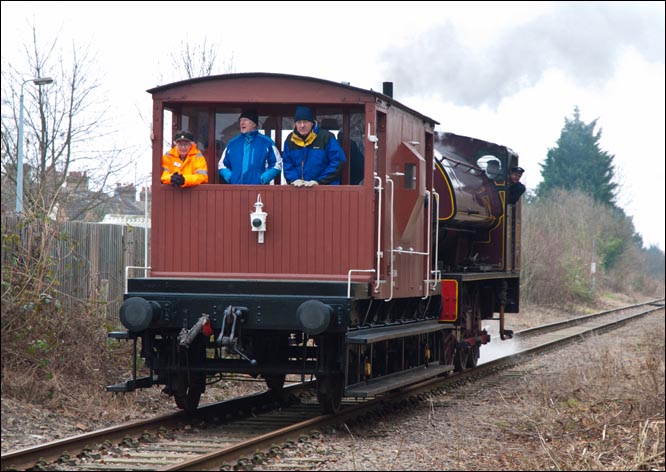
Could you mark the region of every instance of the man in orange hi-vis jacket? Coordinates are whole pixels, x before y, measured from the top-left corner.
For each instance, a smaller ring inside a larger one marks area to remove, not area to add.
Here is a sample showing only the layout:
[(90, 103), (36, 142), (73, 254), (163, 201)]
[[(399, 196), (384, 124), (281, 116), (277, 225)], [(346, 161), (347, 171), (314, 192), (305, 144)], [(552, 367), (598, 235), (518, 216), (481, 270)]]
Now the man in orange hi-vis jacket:
[(194, 141), (194, 136), (188, 131), (183, 130), (177, 132), (175, 136), (175, 146), (167, 153), (162, 158), (162, 168), (161, 183), (183, 188), (195, 186), (204, 183), (208, 182), (207, 164), (205, 158)]

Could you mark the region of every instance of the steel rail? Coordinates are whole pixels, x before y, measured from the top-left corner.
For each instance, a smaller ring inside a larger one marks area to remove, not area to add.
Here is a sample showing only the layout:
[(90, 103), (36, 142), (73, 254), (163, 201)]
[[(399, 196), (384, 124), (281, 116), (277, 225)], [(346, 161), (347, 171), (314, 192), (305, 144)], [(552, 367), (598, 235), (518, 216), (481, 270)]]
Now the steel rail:
[[(533, 337), (539, 333), (552, 336), (556, 330), (565, 330), (573, 326), (591, 322), (627, 310), (653, 305), (653, 307), (603, 324), (589, 327), (574, 333), (561, 333), (557, 338), (481, 364), (474, 368), (443, 377), (437, 377), (408, 386), (396, 391), (361, 401), (344, 401), (342, 410), (337, 414), (310, 417), (267, 433), (255, 435), (230, 446), (206, 453), (180, 463), (164, 467), (159, 470), (202, 470), (216, 468), (222, 464), (253, 456), (260, 451), (268, 449), (276, 443), (285, 442), (311, 433), (313, 429), (339, 423), (385, 405), (423, 394), (446, 385), (453, 385), (467, 379), (481, 377), (526, 361), (539, 354), (576, 341), (597, 333), (616, 328), (631, 321), (663, 309), (664, 298), (653, 301), (570, 319), (514, 333), (520, 337)], [(40, 445), (2, 454), (2, 469), (28, 469), (40, 462), (57, 461), (66, 450), (70, 456), (78, 454), (85, 449), (103, 442), (121, 441), (132, 436), (139, 437), (148, 430), (156, 430), (162, 427), (183, 425), (191, 419), (183, 412), (176, 412), (150, 419), (136, 421), (106, 428)], [(275, 402), (275, 396), (268, 391), (203, 406), (198, 410), (195, 419), (205, 418), (210, 415), (219, 415), (220, 408), (229, 408), (233, 411), (251, 411), (262, 403)], [(285, 392), (293, 394), (309, 385), (297, 384), (285, 387)]]
[[(561, 337), (482, 364), (474, 368), (444, 377), (437, 377), (408, 386), (402, 389), (346, 408), (339, 414), (320, 416), (248, 440), (192, 459), (160, 470), (214, 470), (226, 463), (249, 457), (261, 451), (269, 448), (271, 444), (288, 441), (300, 436), (306, 435), (314, 428), (319, 428), (334, 423), (340, 423), (347, 419), (364, 414), (385, 404), (398, 402), (411, 397), (417, 396), (447, 384), (454, 384), (469, 378), (482, 376), (526, 361), (536, 355), (573, 342), (593, 333), (616, 328), (630, 321), (662, 309), (662, 306), (649, 309), (600, 326), (593, 327), (584, 331)], [(568, 327), (582, 323), (581, 319), (571, 319), (561, 323), (561, 327)], [(650, 304), (646, 303), (603, 312), (605, 316), (616, 312)], [(588, 316), (579, 318), (596, 319), (600, 316)]]

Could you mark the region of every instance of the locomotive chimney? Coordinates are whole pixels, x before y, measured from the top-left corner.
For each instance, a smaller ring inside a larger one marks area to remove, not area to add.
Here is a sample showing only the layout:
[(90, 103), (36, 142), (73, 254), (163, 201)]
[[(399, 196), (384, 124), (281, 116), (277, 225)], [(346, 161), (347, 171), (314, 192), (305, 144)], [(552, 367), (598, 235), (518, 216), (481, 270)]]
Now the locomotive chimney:
[(393, 99), (393, 82), (383, 82), (383, 94), (388, 96)]

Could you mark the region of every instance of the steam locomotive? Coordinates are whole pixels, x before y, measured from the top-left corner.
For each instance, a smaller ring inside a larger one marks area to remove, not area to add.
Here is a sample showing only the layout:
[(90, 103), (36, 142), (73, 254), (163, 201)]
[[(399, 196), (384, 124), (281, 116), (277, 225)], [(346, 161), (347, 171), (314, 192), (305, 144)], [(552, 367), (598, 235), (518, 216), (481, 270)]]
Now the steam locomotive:
[[(288, 374), (315, 380), (317, 397), (323, 412), (337, 412), (344, 397), (373, 397), (423, 379), (475, 366), (482, 346), (491, 340), (481, 323), (499, 320), (499, 338), (512, 336), (504, 327), (504, 314), (519, 312), (520, 205), (507, 204), (508, 169), (518, 164), (518, 155), (506, 147), (473, 138), (435, 131), (436, 121), (394, 100), (390, 82), (380, 92), (315, 78), (271, 73), (244, 73), (196, 78), (153, 88), (152, 191), (150, 265), (143, 277), (129, 278), (119, 318), (125, 330), (108, 333), (111, 338), (133, 341), (135, 361), (131, 379), (106, 388), (115, 393), (161, 385), (181, 409), (194, 412), (208, 383), (230, 373), (264, 379), (268, 388), (279, 393)], [(238, 115), (246, 106), (259, 110), (259, 130), (280, 145), (293, 127), (294, 109), (303, 104), (315, 111), (318, 123), (336, 135), (347, 157), (341, 184), (297, 189), (278, 177), (271, 185), (226, 185), (215, 173), (224, 146), (238, 131)], [(179, 128), (191, 131), (208, 162), (209, 184), (183, 189), (159, 183), (161, 156)], [(139, 376), (136, 357), (143, 357), (148, 375)]]

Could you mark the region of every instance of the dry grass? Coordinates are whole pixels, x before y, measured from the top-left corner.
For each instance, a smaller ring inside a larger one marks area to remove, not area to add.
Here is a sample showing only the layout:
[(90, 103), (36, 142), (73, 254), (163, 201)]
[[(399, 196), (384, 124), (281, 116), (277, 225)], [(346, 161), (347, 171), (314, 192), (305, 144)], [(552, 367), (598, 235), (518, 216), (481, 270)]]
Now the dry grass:
[[(664, 470), (664, 311), (644, 322), (629, 325), (598, 338), (538, 357), (510, 373), (498, 385), (496, 380), (467, 384), (391, 415), (359, 423), (348, 429), (339, 429), (299, 454), (305, 457), (322, 457), (326, 462), (316, 470)], [(515, 376), (522, 370), (523, 377)]]
[(551, 372), (525, 378), (523, 395), (541, 400), (527, 402), (532, 407), (525, 409), (519, 420), (509, 426), (513, 432), (511, 440), (539, 446), (532, 454), (523, 454), (520, 465), (513, 463), (520, 470), (556, 469), (562, 470), (664, 470), (664, 334), (655, 337), (645, 333), (655, 342), (643, 342), (632, 352), (623, 351), (608, 343), (608, 339), (593, 339), (577, 348), (577, 356), (559, 356), (559, 361), (568, 364), (550, 366)]

